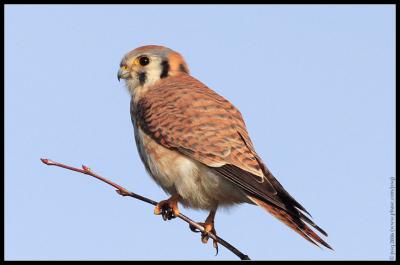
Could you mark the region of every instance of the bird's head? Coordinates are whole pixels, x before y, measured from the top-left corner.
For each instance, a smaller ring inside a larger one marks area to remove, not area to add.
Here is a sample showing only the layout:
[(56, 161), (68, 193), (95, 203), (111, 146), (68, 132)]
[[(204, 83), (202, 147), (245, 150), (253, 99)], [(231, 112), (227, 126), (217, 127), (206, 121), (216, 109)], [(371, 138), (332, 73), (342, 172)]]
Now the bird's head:
[(178, 53), (166, 47), (153, 45), (148, 45), (137, 48), (127, 53), (121, 61), (118, 73), (118, 80), (125, 79), (126, 85), (130, 93), (132, 94), (136, 88), (155, 84), (157, 82), (161, 79), (182, 74), (188, 74), (189, 72), (187, 65), (182, 56)]

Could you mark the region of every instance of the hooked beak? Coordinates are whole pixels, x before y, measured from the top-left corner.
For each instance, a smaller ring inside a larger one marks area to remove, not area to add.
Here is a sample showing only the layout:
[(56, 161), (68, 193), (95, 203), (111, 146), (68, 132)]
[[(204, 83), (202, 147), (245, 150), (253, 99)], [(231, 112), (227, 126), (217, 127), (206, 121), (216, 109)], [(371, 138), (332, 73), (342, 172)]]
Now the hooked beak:
[(120, 80), (121, 79), (127, 79), (130, 75), (130, 73), (126, 67), (121, 67), (118, 71), (118, 76), (117, 74), (118, 80), (119, 82)]

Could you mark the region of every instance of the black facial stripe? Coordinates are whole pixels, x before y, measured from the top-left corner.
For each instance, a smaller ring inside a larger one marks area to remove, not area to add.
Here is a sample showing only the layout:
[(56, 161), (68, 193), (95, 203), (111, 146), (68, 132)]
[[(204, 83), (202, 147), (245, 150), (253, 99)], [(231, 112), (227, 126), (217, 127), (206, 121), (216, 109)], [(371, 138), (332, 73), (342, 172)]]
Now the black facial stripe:
[(188, 74), (188, 71), (186, 67), (182, 64), (181, 65), (180, 63), (179, 68), (180, 71)]
[(140, 85), (141, 85), (143, 86), (146, 81), (146, 77), (147, 79), (146, 74), (144, 71), (143, 73), (139, 73), (139, 79)]
[(168, 61), (162, 61), (161, 63), (162, 71), (160, 75), (160, 78), (164, 78), (168, 76), (168, 73), (170, 69), (170, 65), (169, 65)]

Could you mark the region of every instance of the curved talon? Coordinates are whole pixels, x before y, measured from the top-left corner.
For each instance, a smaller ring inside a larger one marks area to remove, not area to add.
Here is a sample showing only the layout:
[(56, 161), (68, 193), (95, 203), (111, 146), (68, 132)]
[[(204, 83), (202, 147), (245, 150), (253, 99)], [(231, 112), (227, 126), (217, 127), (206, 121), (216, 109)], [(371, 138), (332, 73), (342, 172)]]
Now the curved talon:
[[(203, 223), (199, 222), (198, 224), (204, 227), (204, 232), (199, 230), (199, 229), (190, 224), (189, 225), (190, 230), (193, 232), (197, 233), (201, 232), (201, 239), (202, 243), (206, 244), (208, 241), (210, 237), (209, 237), (208, 233), (211, 233), (215, 235), (215, 236), (217, 235), (213, 223)], [(218, 255), (218, 241), (214, 239), (213, 240), (213, 246), (216, 250), (216, 252), (215, 256)]]
[(177, 196), (173, 196), (167, 200), (160, 201), (156, 206), (154, 210), (154, 214), (158, 215), (162, 215), (163, 221), (170, 220), (177, 217), (180, 213), (178, 207), (178, 198)]
[(162, 217), (164, 221), (174, 219), (172, 218), (176, 218), (175, 212), (172, 207), (168, 204), (166, 203), (164, 203), (160, 205), (157, 205), (154, 211), (155, 214), (158, 215), (162, 215)]
[(199, 229), (194, 226), (190, 224), (189, 223), (189, 227), (191, 231), (197, 233), (201, 232)]
[(218, 248), (218, 244), (216, 240), (213, 241), (213, 246), (216, 250), (215, 256), (217, 256), (219, 251)]
[[(210, 232), (216, 236), (217, 234), (213, 224), (207, 223), (204, 226), (205, 230), (206, 232), (203, 232), (202, 231), (201, 239), (204, 244), (208, 242), (209, 238), (208, 232)], [(215, 256), (218, 255), (218, 241), (214, 239), (213, 240), (213, 246), (216, 250), (216, 252)]]

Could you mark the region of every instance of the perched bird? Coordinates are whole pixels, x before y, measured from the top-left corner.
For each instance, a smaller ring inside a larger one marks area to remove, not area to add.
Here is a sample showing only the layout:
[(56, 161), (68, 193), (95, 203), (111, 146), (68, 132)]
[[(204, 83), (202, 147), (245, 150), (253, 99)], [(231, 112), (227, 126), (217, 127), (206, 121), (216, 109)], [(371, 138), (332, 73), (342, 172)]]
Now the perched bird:
[[(290, 195), (270, 172), (256, 152), (248, 133), (241, 113), (227, 100), (190, 75), (188, 67), (183, 57), (177, 52), (163, 46), (149, 45), (134, 49), (123, 57), (118, 73), (118, 80), (123, 79), (131, 96), (130, 109), (137, 149), (146, 169), (155, 182), (171, 195), (169, 199), (159, 202), (154, 212), (163, 216), (164, 220), (173, 218), (179, 214), (178, 203), (186, 207), (209, 210), (209, 215), (203, 224), (205, 231), (216, 233), (214, 226), (214, 219), (218, 206), (225, 207), (241, 203), (247, 203), (259, 205), (291, 228), (311, 243), (333, 249), (308, 226), (311, 226), (327, 237), (327, 234), (308, 217), (309, 213)], [(202, 243), (208, 242), (208, 234), (202, 232)], [(215, 240), (213, 245), (217, 247)]]

